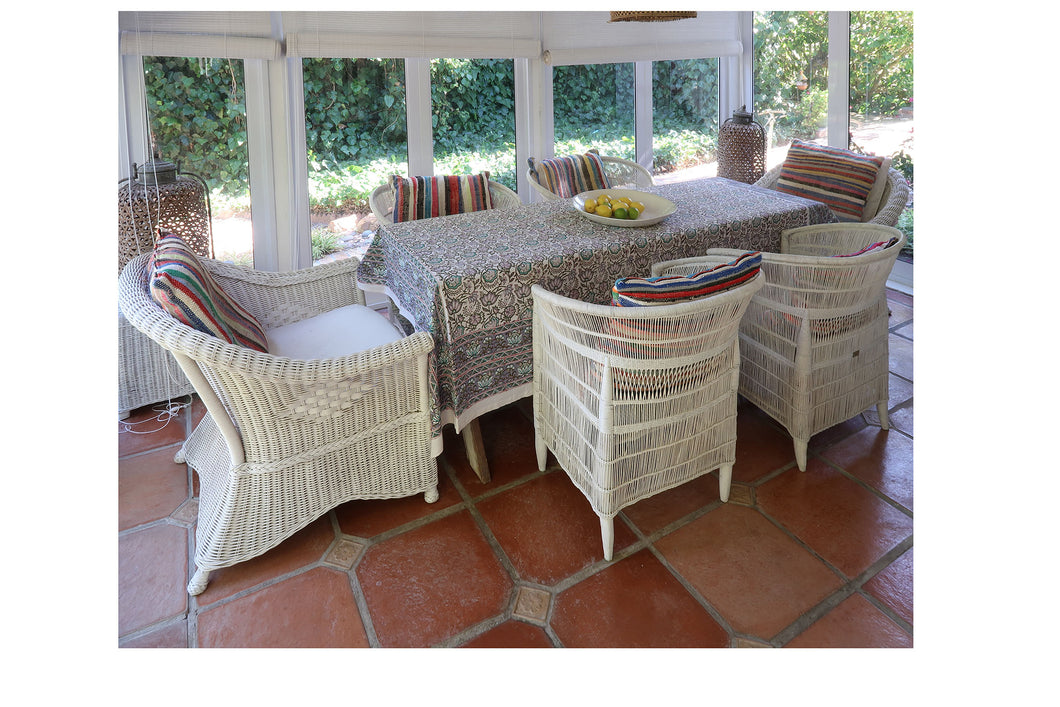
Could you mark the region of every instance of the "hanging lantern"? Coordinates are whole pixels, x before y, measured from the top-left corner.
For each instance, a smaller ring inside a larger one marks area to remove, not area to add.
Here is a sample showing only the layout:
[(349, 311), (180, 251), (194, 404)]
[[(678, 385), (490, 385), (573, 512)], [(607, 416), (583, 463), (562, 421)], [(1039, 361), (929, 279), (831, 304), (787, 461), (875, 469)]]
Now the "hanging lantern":
[(156, 158), (141, 165), (133, 164), (133, 178), (120, 180), (118, 193), (119, 273), (128, 261), (139, 254), (153, 251), (158, 230), (179, 235), (199, 256), (213, 258), (211, 212), (207, 185), (200, 176), (178, 170), (180, 166)]
[(718, 176), (748, 183), (754, 183), (765, 174), (766, 135), (763, 127), (752, 119), (752, 114), (746, 111), (746, 107), (742, 106), (734, 112), (733, 117), (725, 121), (719, 132), (718, 163)]

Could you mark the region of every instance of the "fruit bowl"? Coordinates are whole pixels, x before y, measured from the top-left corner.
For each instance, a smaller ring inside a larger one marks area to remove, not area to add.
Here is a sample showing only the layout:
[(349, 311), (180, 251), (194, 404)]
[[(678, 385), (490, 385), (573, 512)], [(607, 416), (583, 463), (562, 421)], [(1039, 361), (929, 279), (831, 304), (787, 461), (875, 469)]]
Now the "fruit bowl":
[[(676, 209), (674, 202), (655, 194), (640, 191), (625, 189), (602, 189), (582, 192), (571, 199), (576, 211), (589, 220), (612, 226), (627, 227), (644, 227), (658, 223), (672, 214)], [(602, 194), (607, 194), (613, 198), (626, 197), (644, 204), (645, 208), (637, 219), (622, 219), (602, 216), (586, 212), (584, 206), (587, 199), (595, 199)]]

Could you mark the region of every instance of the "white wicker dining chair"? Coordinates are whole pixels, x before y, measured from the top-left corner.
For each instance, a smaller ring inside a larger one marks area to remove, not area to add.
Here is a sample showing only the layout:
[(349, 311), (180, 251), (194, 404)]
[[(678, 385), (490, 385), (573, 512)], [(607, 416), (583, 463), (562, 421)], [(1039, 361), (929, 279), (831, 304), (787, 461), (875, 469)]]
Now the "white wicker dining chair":
[[(648, 170), (636, 162), (616, 157), (600, 155), (608, 180), (614, 188), (646, 189), (654, 186), (654, 179)], [(539, 182), (536, 173), (533, 168), (527, 167), (527, 180), (531, 187), (546, 200), (558, 200), (563, 198), (550, 190)]]
[(723, 293), (693, 301), (654, 306), (618, 307), (580, 302), (533, 285), (533, 403), (538, 468), (545, 470), (549, 449), (600, 518), (604, 559), (612, 560), (614, 518), (624, 507), (718, 469), (721, 500), (728, 501), (736, 441), (736, 412), (739, 360), (738, 325), (746, 306), (763, 281), (759, 272), (752, 279)]
[[(287, 358), (232, 344), (183, 324), (163, 310), (148, 293), (149, 253), (130, 260), (119, 277), (119, 305), (131, 324), (173, 354), (209, 411), (176, 455), (177, 464), (185, 462), (199, 474), (200, 486), (195, 558), (196, 571), (187, 588), (192, 596), (204, 591), (211, 571), (250, 559), (274, 547), (334, 507), (349, 500), (395, 498), (424, 492), (427, 503), (437, 500), (437, 464), (431, 453), (431, 426), (428, 391), (428, 355), (434, 344), (428, 333), (414, 334), (355, 353), (319, 359)], [(265, 272), (206, 259), (200, 261), (223, 291), (257, 318), (274, 344), (271, 331), (365, 301), (356, 283), (357, 258), (287, 273)]]
[[(895, 169), (889, 168), (886, 185), (882, 194), (877, 212), (866, 223), (888, 226), (896, 226), (902, 213), (906, 207), (909, 200), (910, 190), (909, 186), (903, 175)], [(766, 172), (754, 185), (775, 190), (783, 164), (780, 164)]]
[[(887, 278), (906, 239), (896, 228), (868, 223), (845, 223), (799, 227), (782, 232), (781, 253), (763, 253), (762, 268), (766, 283), (753, 299), (740, 326), (741, 355), (740, 394), (782, 425), (792, 437), (798, 469), (806, 470), (808, 444), (812, 435), (858, 415), (875, 404), (882, 429), (888, 429), (889, 313), (885, 291)], [(695, 257), (655, 264), (652, 275), (682, 275), (702, 269), (702, 258)], [(894, 243), (860, 255), (836, 258), (891, 239)], [(707, 255), (724, 259), (739, 250), (709, 249)]]
[[(369, 196), (369, 203), (372, 213), (380, 223), (386, 224), (393, 223), (394, 189), (389, 182), (374, 189)], [(506, 209), (522, 205), (517, 193), (502, 184), (491, 179), (488, 183), (488, 187), (493, 209)]]

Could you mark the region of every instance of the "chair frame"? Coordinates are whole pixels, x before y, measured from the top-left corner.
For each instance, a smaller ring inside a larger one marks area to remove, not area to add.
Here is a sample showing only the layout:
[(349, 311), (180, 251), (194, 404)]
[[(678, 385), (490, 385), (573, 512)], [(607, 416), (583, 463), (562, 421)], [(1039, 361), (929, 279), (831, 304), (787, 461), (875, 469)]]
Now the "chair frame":
[(736, 413), (740, 358), (738, 332), (741, 316), (764, 280), (760, 272), (749, 281), (724, 293), (678, 304), (637, 307), (612, 307), (573, 300), (533, 284), (533, 402), (536, 452), (539, 470), (545, 471), (549, 450), (599, 517), (604, 560), (613, 558), (614, 516), (631, 504), (718, 469), (721, 501), (728, 501), (736, 446)]
[[(889, 361), (886, 280), (906, 239), (897, 229), (875, 223), (818, 224), (783, 231), (780, 253), (763, 253), (762, 270), (766, 283), (750, 303), (740, 327), (741, 355), (740, 394), (782, 425), (792, 437), (798, 469), (806, 470), (809, 439), (815, 434), (847, 420), (875, 405), (882, 429), (889, 429), (888, 406)], [(694, 273), (713, 260), (695, 257), (655, 264), (652, 275)], [(894, 237), (899, 240), (885, 249), (851, 257), (832, 257), (853, 252)], [(742, 251), (712, 248), (706, 252), (715, 260), (732, 257)]]
[[(393, 224), (392, 211), (395, 199), (393, 186), (389, 182), (374, 188), (369, 197), (369, 203), (372, 213), (381, 224)], [(508, 209), (522, 204), (517, 193), (500, 183), (490, 179), (487, 184), (491, 196), (492, 208), (497, 209)]]
[[(609, 180), (614, 188), (626, 188), (646, 189), (654, 186), (654, 180), (650, 171), (635, 162), (621, 158), (603, 155), (599, 155)], [(535, 172), (528, 167), (526, 172), (527, 180), (536, 193), (540, 195), (547, 201), (564, 199), (539, 183)]]
[[(910, 188), (903, 175), (891, 167), (888, 172), (887, 182), (881, 197), (879, 208), (872, 218), (864, 223), (895, 227), (909, 200)], [(775, 190), (783, 164), (776, 166), (765, 173), (759, 180), (755, 182), (755, 186)]]
[[(239, 563), (266, 552), (339, 504), (350, 500), (394, 498), (424, 493), (426, 502), (438, 500), (437, 462), (431, 455), (428, 360), (434, 339), (422, 332), (348, 356), (317, 360), (296, 360), (255, 351), (195, 330), (171, 317), (150, 297), (147, 286), (150, 253), (131, 259), (119, 277), (119, 306), (132, 325), (173, 354), (208, 410), (174, 459), (194, 468), (200, 479), (194, 574), (187, 588), (192, 596), (204, 591), (211, 571)], [(266, 272), (206, 259), (201, 261), (224, 291), (257, 318), (266, 331), (350, 304), (365, 304), (356, 282), (357, 258), (348, 259), (289, 273)]]

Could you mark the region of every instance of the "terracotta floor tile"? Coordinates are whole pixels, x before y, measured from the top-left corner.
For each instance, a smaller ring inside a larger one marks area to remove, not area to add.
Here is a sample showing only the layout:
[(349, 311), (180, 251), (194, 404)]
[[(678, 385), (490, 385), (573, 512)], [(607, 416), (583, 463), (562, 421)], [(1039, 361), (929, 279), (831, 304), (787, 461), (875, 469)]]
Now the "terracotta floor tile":
[(823, 564), (754, 509), (725, 504), (656, 542), (655, 547), (670, 563), (730, 624), (735, 631), (765, 640), (770, 639), (841, 586), (840, 579)]
[(185, 619), (176, 623), (158, 628), (134, 639), (129, 639), (119, 642), (119, 648), (188, 648), (188, 629), (187, 620)]
[(889, 393), (888, 408), (892, 409), (912, 399), (914, 394), (914, 386), (911, 382), (893, 374), (889, 374)]
[(185, 588), (187, 582), (188, 530), (174, 525), (154, 525), (118, 537), (118, 629), (121, 636), (171, 617), (183, 614), (188, 608), (188, 597)]
[(326, 568), (316, 568), (225, 604), (200, 612), (198, 619), (198, 647), (253, 648), (344, 648), (369, 647), (369, 642), (351, 589), (349, 575)]
[[(832, 445), (841, 440), (867, 427), (864, 415), (859, 414), (849, 419), (835, 425), (812, 436), (808, 444), (808, 450), (812, 453), (817, 452)], [(788, 442), (793, 445), (793, 440)]]
[(729, 635), (648, 550), (643, 550), (609, 566), (556, 597), (551, 625), (565, 647), (620, 647), (635, 648), (688, 647), (726, 647), (729, 643)]
[(914, 442), (896, 430), (886, 431), (873, 427), (865, 430), (822, 452), (822, 456), (908, 509), (913, 511), (914, 481)]
[(205, 591), (196, 597), (199, 607), (206, 606), (246, 589), (320, 561), (335, 538), (328, 515), (318, 519), (276, 547), (263, 554), (241, 563), (212, 571)]
[(509, 620), (461, 646), (467, 648), (552, 648), (553, 644), (543, 629), (520, 621)]
[[(118, 422), (118, 453), (120, 457), (185, 442), (187, 433), (186, 426), (187, 408), (181, 410), (178, 415), (164, 422), (156, 419), (161, 414), (150, 405), (133, 411), (127, 419)], [(126, 431), (125, 424), (131, 425), (131, 431)]]
[(790, 436), (757, 407), (741, 398), (738, 408), (736, 461), (734, 465), (733, 480), (743, 483), (751, 483), (785, 465), (794, 462), (795, 458), (793, 444)]
[(913, 305), (911, 301), (906, 301), (901, 298), (893, 296), (889, 293), (888, 298), (888, 306), (890, 311), (890, 315), (888, 323), (888, 328), (893, 328), (905, 322), (910, 322), (913, 318)]
[(342, 533), (368, 539), (462, 502), (461, 496), (447, 475), (439, 468), (439, 499), (433, 503), (427, 503), (423, 493), (396, 499), (371, 499), (350, 501), (339, 506), (334, 510)]
[(891, 334), (888, 341), (889, 355), (889, 371), (911, 381), (914, 380), (913, 373), (914, 364), (913, 353), (913, 343), (905, 338)]
[(173, 463), (174, 447), (120, 459), (118, 463), (118, 496), (119, 530), (125, 530), (152, 521), (167, 517), (188, 500), (189, 496), (187, 465)]
[(912, 401), (909, 401), (908, 406), (893, 410), (889, 415), (890, 424), (891, 428), (912, 436), (914, 435), (914, 418)]
[(462, 511), (421, 528), (413, 530), (369, 548), (356, 570), (379, 641), (385, 647), (427, 647), (435, 645), (484, 620), (499, 614), (508, 606), (513, 584), (468, 512)]
[(878, 599), (895, 612), (899, 616), (912, 625), (913, 621), (914, 575), (913, 549), (911, 548), (863, 585), (863, 590)]
[[(603, 552), (599, 519), (586, 499), (562, 470), (557, 470), (475, 504), (480, 513), (522, 579), (549, 586), (602, 559)], [(636, 537), (621, 518), (615, 517), (614, 552), (634, 543)]]
[(913, 522), (911, 518), (888, 504), (860, 485), (819, 460), (811, 459), (805, 472), (792, 469), (772, 479), (757, 489), (758, 507), (776, 520), (849, 578), (854, 578), (913, 533)]
[(912, 637), (859, 594), (855, 594), (845, 600), (788, 643), (785, 647), (798, 648), (868, 648), (913, 647)]
[(894, 329), (893, 333), (899, 336), (912, 340), (914, 339), (914, 323), (911, 319), (910, 321), (895, 329)]
[(448, 427), (445, 439), (446, 455), (459, 481), (471, 496), (475, 497), (499, 487), (538, 472), (532, 418), (525, 415), (516, 403), (484, 415), (480, 419), (483, 444), (490, 470), (491, 479), (488, 484), (482, 484), (471, 468), (467, 460), (463, 439)]
[(623, 510), (628, 519), (644, 534), (649, 535), (705, 506), (720, 500), (718, 473), (712, 472), (669, 490), (639, 501)]

